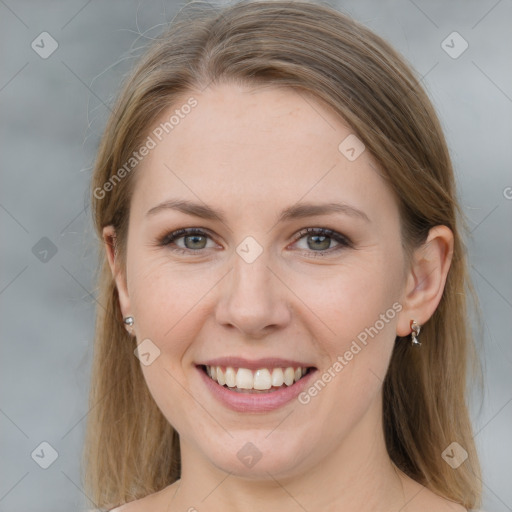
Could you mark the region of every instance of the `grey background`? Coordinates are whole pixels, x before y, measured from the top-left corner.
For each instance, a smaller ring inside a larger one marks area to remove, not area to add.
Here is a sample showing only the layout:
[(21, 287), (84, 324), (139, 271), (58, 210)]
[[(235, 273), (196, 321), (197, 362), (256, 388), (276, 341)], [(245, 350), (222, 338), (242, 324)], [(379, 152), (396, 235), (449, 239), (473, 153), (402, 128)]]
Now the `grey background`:
[[(2, 228), (0, 290), (1, 369), (0, 408), (0, 512), (64, 511), (94, 509), (82, 490), (80, 460), (86, 415), (95, 303), (94, 274), (97, 243), (92, 233), (87, 202), (91, 168), (104, 123), (121, 78), (134, 63), (129, 50), (143, 46), (162, 29), (182, 4), (174, 1), (30, 1), (0, 0), (0, 64), (1, 152), (0, 223)], [(472, 274), (482, 306), (484, 326), (481, 355), (485, 368), (485, 394), (472, 402), (472, 417), (484, 472), (485, 510), (498, 512), (512, 510), (512, 376), (512, 274), (510, 267), (512, 252), (512, 176), (510, 171), (512, 110), (512, 4), (511, 0), (453, 1), (339, 1), (335, 4), (391, 42), (424, 77), (423, 82), (440, 115), (455, 165), (461, 203), (470, 221), (471, 238), (467, 240)], [(440, 43), (455, 30), (470, 44), (467, 50), (455, 60), (444, 51)], [(30, 45), (45, 30), (58, 42), (58, 48), (47, 60), (40, 57)], [(45, 440), (58, 452), (58, 457), (48, 469), (42, 469), (30, 455)]]

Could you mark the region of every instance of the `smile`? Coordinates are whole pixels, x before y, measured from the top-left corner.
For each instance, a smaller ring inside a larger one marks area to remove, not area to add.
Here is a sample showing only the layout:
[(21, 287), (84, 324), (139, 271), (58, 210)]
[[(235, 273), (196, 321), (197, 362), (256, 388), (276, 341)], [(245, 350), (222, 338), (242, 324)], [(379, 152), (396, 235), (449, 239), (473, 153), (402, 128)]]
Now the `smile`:
[(242, 368), (202, 365), (203, 370), (209, 377), (220, 385), (233, 391), (241, 393), (268, 393), (277, 391), (283, 388), (291, 386), (308, 374), (310, 368), (306, 367), (260, 368), (254, 371), (247, 368)]
[(234, 356), (226, 356), (196, 362), (195, 366), (203, 386), (216, 402), (234, 411), (241, 413), (263, 413), (276, 410), (289, 404), (293, 404), (297, 397), (310, 383), (315, 377), (318, 372), (317, 368), (308, 364), (307, 360), (296, 360), (274, 357), (268, 357), (256, 359), (250, 359)]

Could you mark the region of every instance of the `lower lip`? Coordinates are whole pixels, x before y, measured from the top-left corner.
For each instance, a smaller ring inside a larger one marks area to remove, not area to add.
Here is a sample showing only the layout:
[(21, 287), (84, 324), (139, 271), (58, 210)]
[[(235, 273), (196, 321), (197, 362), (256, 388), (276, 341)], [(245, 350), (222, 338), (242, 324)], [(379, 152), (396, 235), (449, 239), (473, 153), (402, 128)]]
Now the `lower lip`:
[(306, 388), (316, 372), (316, 370), (310, 370), (308, 374), (290, 386), (284, 386), (280, 389), (269, 393), (240, 393), (220, 385), (206, 374), (201, 367), (196, 367), (199, 372), (204, 383), (214, 396), (223, 404), (234, 411), (241, 412), (268, 412), (279, 408), (292, 401)]

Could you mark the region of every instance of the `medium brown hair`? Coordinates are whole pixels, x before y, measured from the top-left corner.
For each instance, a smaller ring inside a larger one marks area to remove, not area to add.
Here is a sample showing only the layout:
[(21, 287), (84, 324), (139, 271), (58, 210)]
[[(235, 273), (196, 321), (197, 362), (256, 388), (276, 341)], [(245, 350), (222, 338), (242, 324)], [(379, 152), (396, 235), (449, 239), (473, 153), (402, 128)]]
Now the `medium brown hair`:
[[(407, 258), (427, 237), (429, 229), (437, 225), (449, 226), (454, 235), (454, 253), (441, 301), (430, 320), (421, 328), (422, 349), (412, 351), (408, 339), (397, 338), (383, 387), (383, 422), (388, 453), (395, 464), (406, 474), (438, 494), (471, 509), (480, 506), (481, 490), (480, 470), (467, 403), (467, 370), (481, 379), (479, 362), (468, 320), (467, 298), (471, 295), (477, 307), (476, 297), (469, 278), (462, 229), (468, 229), (457, 201), (452, 164), (439, 120), (417, 77), (403, 57), (377, 35), (329, 5), (303, 0), (248, 1), (217, 8), (195, 2), (186, 6), (164, 34), (153, 43), (124, 85), (102, 137), (92, 180), (92, 213), (100, 241), (104, 226), (113, 225), (116, 231), (116, 253), (123, 271), (134, 171), (113, 183), (113, 177), (145, 140), (152, 125), (169, 107), (214, 83), (233, 83), (287, 87), (310, 94), (327, 105), (346, 122), (374, 156), (396, 198), (401, 214), (402, 244)], [(99, 301), (105, 308), (98, 308), (84, 458), (86, 491), (97, 506), (109, 508), (157, 492), (180, 478), (180, 455), (178, 435), (162, 414), (148, 390), (139, 363), (133, 352), (135, 344), (123, 327), (118, 295), (103, 246), (100, 253)], [(455, 470), (442, 459), (442, 452), (455, 440), (470, 456)]]

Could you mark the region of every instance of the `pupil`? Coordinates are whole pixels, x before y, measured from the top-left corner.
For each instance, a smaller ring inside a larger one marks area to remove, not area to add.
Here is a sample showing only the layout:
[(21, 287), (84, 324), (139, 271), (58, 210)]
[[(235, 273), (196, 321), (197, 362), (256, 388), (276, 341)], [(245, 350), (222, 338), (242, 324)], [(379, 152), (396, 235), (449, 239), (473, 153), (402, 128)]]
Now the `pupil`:
[[(185, 238), (189, 239), (193, 239), (194, 240), (192, 243), (192, 244), (197, 243), (197, 239), (204, 239), (204, 236), (200, 235), (191, 235)], [(202, 247), (187, 247), (190, 248), (204, 248)]]
[(327, 242), (327, 243), (320, 247), (317, 246), (317, 248), (326, 249), (330, 248), (329, 247), (329, 237), (328, 237), (324, 235), (312, 235), (312, 238), (319, 239), (323, 239), (319, 242)]

